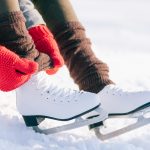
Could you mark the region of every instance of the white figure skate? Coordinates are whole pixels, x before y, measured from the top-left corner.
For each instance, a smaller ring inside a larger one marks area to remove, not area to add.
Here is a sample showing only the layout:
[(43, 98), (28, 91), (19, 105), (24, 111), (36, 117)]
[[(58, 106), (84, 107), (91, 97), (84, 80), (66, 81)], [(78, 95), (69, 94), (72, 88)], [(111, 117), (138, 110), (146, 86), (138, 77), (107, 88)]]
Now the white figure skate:
[(102, 139), (100, 140), (106, 140), (115, 137), (133, 130), (138, 128), (149, 124), (150, 122), (150, 117), (145, 117), (150, 111), (150, 91), (132, 92), (130, 92), (124, 91), (114, 85), (108, 85), (100, 92), (98, 94), (99, 97), (101, 102), (101, 106), (104, 110), (108, 112), (109, 115), (107, 120), (111, 118), (131, 118), (136, 119), (137, 122), (135, 123), (117, 130), (116, 131), (105, 134), (103, 132), (103, 135), (101, 129), (102, 131), (103, 124), (105, 124), (105, 122), (101, 122), (94, 124), (96, 125), (91, 125), (91, 128), (94, 128), (94, 130), (98, 138)]
[[(69, 89), (61, 89), (57, 86), (54, 86), (51, 82), (51, 77), (48, 75), (43, 71), (35, 75), (33, 75), (31, 79), (26, 83), (22, 86), (16, 90), (17, 106), (17, 107), (19, 111), (23, 117), (25, 122), (28, 127), (33, 127), (35, 131), (46, 134), (50, 134), (59, 132), (76, 128), (83, 126), (88, 126), (88, 125), (103, 121), (104, 120), (108, 117), (108, 115), (100, 106), (100, 102), (96, 94), (91, 93), (82, 91), (78, 91)], [(64, 121), (75, 120), (75, 122), (73, 123), (61, 126), (43, 130), (38, 127), (38, 126), (44, 119), (45, 118), (53, 119), (55, 120)], [(90, 116), (93, 112), (97, 114), (97, 117), (87, 119), (86, 115)]]

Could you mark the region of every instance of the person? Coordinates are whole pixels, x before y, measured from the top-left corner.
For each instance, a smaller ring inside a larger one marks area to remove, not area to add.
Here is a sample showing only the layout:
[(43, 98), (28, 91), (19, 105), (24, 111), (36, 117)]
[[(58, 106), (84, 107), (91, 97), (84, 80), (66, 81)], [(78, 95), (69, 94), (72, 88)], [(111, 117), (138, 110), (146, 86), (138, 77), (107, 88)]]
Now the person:
[[(37, 16), (32, 13), (29, 13), (31, 11), (35, 11), (35, 7), (29, 7), (32, 5), (31, 1), (25, 0), (20, 0), (20, 7), (18, 1), (19, 0), (10, 1), (12, 0), (0, 0), (0, 25), (0, 44), (3, 46), (0, 55), (2, 61), (7, 60), (0, 68), (2, 76), (0, 78), (0, 89), (4, 91), (9, 91), (17, 88), (16, 92), (17, 94), (17, 108), (24, 118), (27, 124), (32, 126), (39, 123), (36, 116), (46, 116), (57, 119), (63, 120), (74, 117), (92, 110), (100, 105), (110, 113), (126, 113), (132, 111), (145, 104), (149, 103), (150, 92), (135, 92), (131, 93), (122, 91), (120, 92), (116, 87), (113, 81), (109, 79), (109, 69), (107, 65), (95, 56), (95, 55), (91, 48), (91, 41), (86, 37), (85, 30), (77, 18), (69, 1), (67, 0), (32, 0), (42, 15), (45, 21), (48, 28), (43, 23), (40, 25), (30, 25), (35, 21)], [(59, 89), (58, 87), (51, 84), (51, 79), (48, 74), (56, 73), (54, 72), (63, 65), (63, 59), (68, 69), (71, 76), (79, 87), (81, 91)], [(24, 18), (19, 8), (25, 9), (24, 6), (28, 6), (29, 10), (27, 16), (22, 9), (27, 20), (26, 27)], [(51, 30), (57, 42), (56, 44), (50, 32)], [(11, 71), (8, 73), (6, 69), (8, 66)], [(59, 53), (57, 45), (58, 43), (61, 55)], [(24, 68), (28, 71), (24, 71), (22, 68), (24, 62)], [(20, 66), (15, 68), (13, 64)], [(53, 48), (49, 47), (54, 43)], [(34, 43), (33, 42), (30, 35), (32, 36)], [(4, 75), (9, 74), (9, 77)]]
[[(51, 118), (59, 120), (68, 120), (87, 113), (96, 109), (100, 106), (100, 102), (98, 99), (96, 94), (88, 92), (69, 89), (60, 88), (52, 84), (52, 81), (49, 75), (55, 72), (59, 67), (63, 65), (63, 61), (59, 53), (57, 45), (49, 31), (45, 30), (45, 26), (36, 26), (28, 30), (30, 30), (38, 28), (47, 33), (47, 36), (43, 35), (42, 40), (43, 44), (38, 43), (39, 39), (34, 43), (27, 29), (25, 24), (25, 20), (20, 8), (18, 0), (1, 0), (0, 3), (0, 68), (0, 90), (5, 91), (9, 91), (16, 90), (17, 107), (19, 111), (23, 117), (27, 126), (34, 126), (39, 124), (39, 117), (46, 118)], [(38, 50), (35, 48), (35, 44), (40, 47)], [(44, 50), (44, 45), (46, 47)]]

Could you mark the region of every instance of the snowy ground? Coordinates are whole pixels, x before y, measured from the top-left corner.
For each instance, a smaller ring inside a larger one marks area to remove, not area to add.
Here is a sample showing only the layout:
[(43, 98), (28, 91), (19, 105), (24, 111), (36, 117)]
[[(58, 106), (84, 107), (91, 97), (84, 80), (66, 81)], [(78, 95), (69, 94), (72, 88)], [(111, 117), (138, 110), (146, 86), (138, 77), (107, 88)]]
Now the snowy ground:
[[(145, 90), (150, 89), (150, 69), (149, 71), (150, 57), (150, 8), (149, 10), (150, 0), (94, 0), (90, 1), (84, 0), (80, 1), (72, 0), (73, 3), (79, 17), (82, 22), (86, 27), (88, 36), (92, 39), (93, 44), (93, 48), (98, 57), (100, 58), (108, 64), (110, 68), (110, 77), (119, 85), (129, 90)], [(104, 142), (99, 141), (94, 135), (95, 134), (89, 132), (87, 127), (55, 135), (46, 136), (35, 133), (30, 129), (25, 127), (24, 123), (19, 113), (17, 112), (15, 104), (15, 97), (14, 93), (2, 93), (1, 91), (0, 96), (0, 150), (9, 150), (7, 149), (16, 150), (121, 150), (149, 150), (150, 140), (150, 132), (149, 134), (150, 126), (145, 127), (111, 140)], [(65, 86), (77, 87), (70, 78), (66, 68), (64, 68), (53, 78), (57, 84), (61, 83)], [(54, 125), (54, 123), (46, 122), (45, 126), (49, 126)]]

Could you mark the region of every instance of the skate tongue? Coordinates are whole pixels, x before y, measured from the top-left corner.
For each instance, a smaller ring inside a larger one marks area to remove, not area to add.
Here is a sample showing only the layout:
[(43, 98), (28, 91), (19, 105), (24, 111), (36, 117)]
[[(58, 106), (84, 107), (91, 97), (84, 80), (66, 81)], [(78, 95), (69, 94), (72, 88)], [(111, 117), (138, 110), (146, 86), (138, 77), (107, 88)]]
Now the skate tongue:
[(114, 85), (115, 84), (111, 84), (106, 86), (104, 86), (106, 87), (97, 94), (100, 95), (104, 93), (112, 93), (113, 95), (113, 92), (118, 93), (126, 92), (127, 91), (123, 89), (118, 86)]
[(45, 77), (46, 76), (47, 76), (46, 72), (45, 71), (41, 71), (37, 73), (32, 75), (31, 80), (38, 81), (39, 81)]

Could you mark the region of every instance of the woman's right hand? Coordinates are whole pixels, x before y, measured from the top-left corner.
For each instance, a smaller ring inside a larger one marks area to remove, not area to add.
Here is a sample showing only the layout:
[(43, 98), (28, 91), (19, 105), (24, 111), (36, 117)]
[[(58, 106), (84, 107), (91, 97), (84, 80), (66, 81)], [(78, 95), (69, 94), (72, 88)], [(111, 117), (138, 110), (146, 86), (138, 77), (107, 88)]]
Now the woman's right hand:
[(17, 88), (23, 84), (29, 79), (32, 74), (36, 73), (38, 69), (38, 65), (37, 63), (27, 59), (23, 58), (21, 58), (13, 52), (12, 52), (8, 49), (3, 46), (0, 46), (0, 90), (5, 91), (9, 91), (13, 90)]

